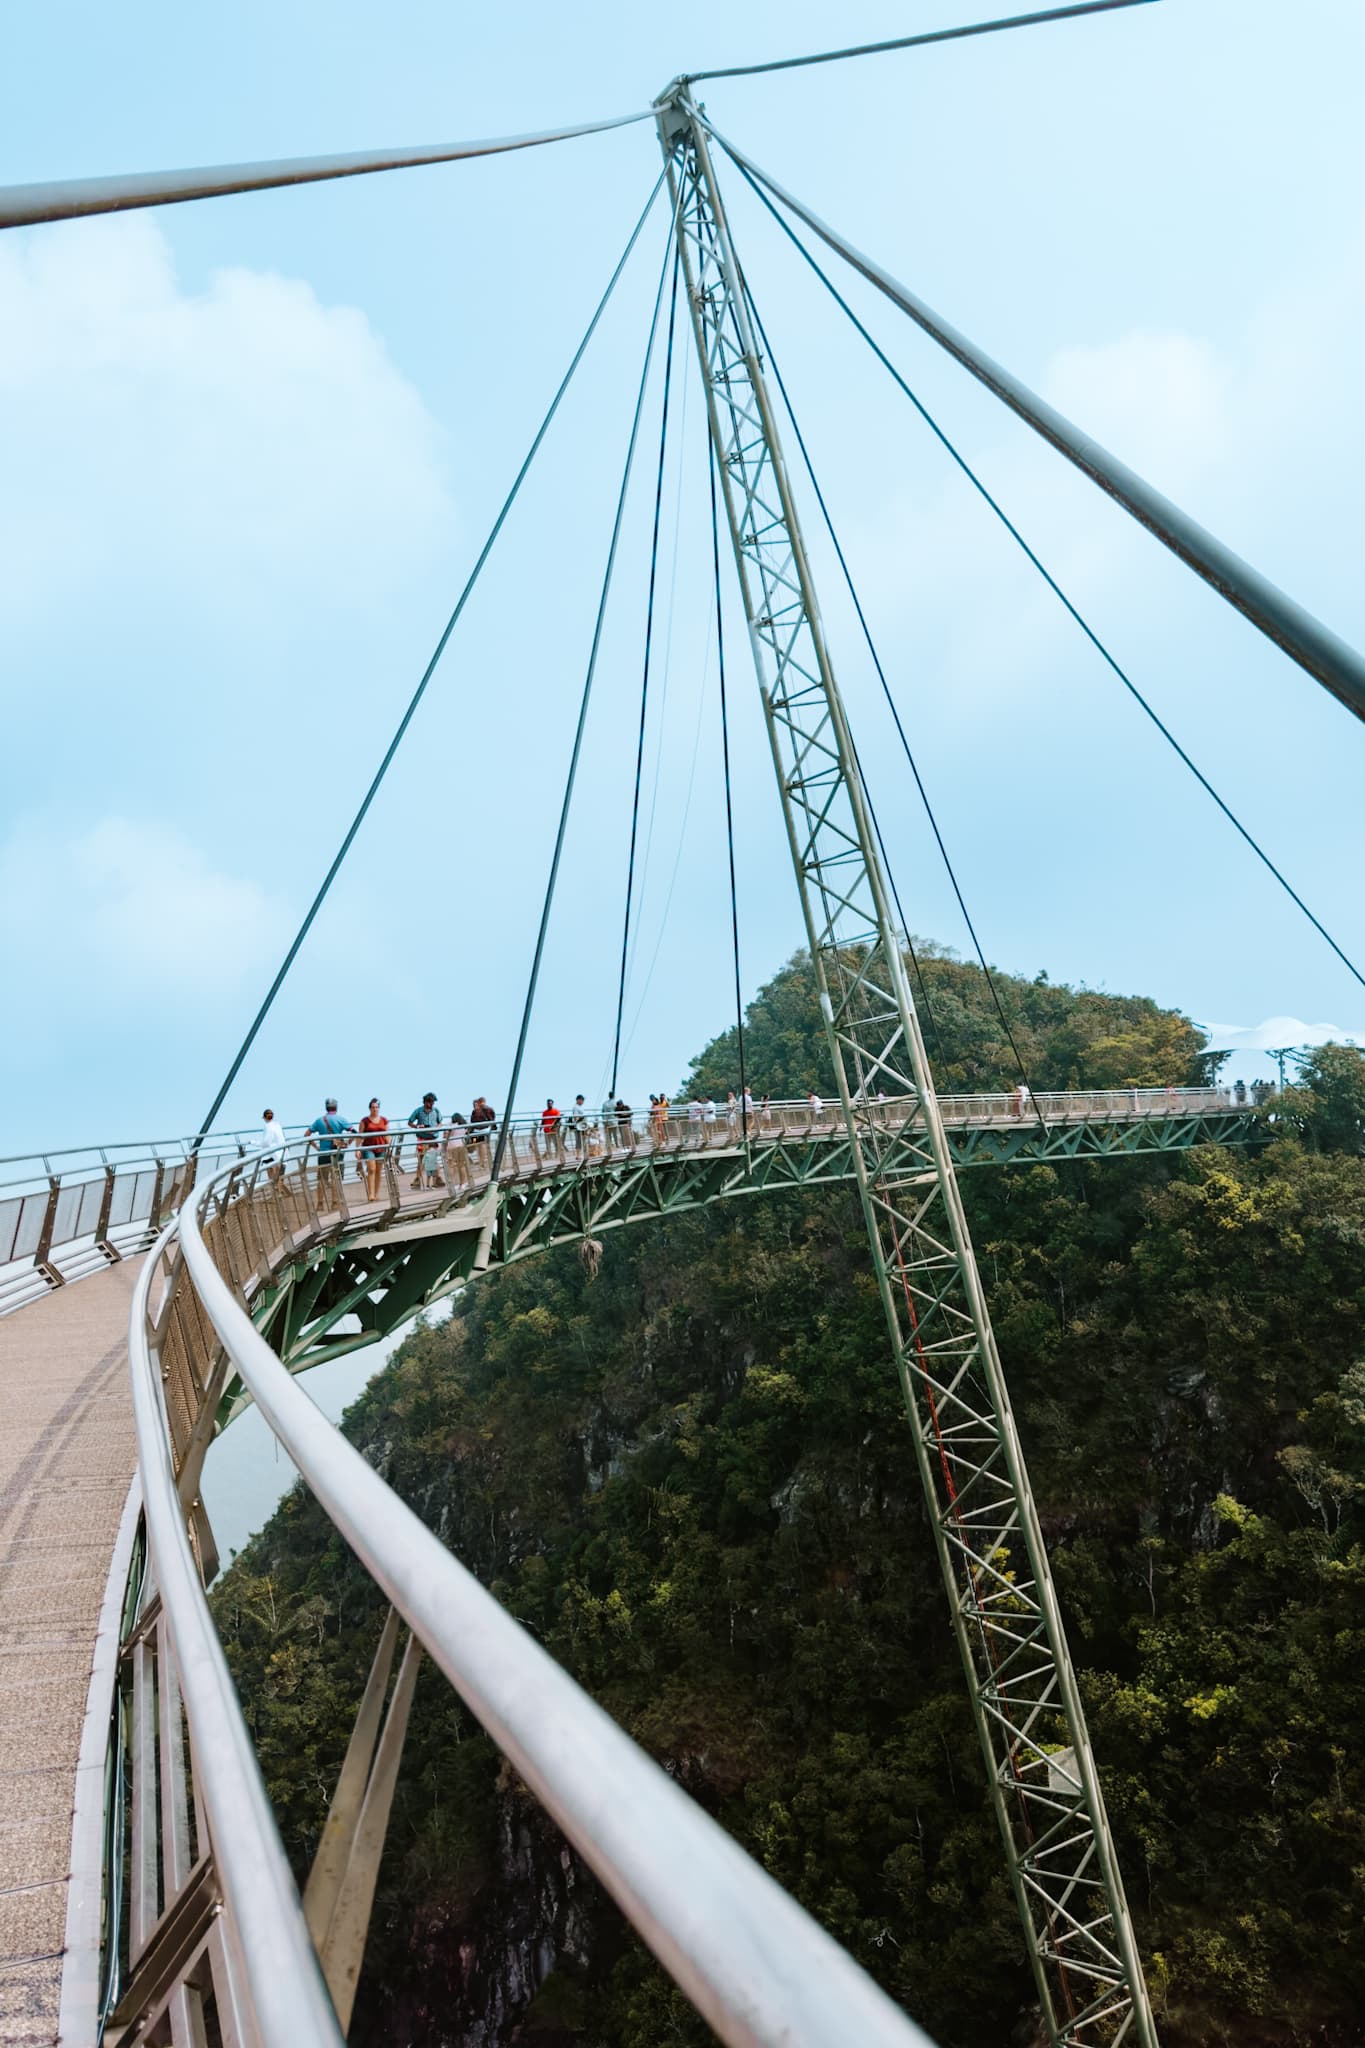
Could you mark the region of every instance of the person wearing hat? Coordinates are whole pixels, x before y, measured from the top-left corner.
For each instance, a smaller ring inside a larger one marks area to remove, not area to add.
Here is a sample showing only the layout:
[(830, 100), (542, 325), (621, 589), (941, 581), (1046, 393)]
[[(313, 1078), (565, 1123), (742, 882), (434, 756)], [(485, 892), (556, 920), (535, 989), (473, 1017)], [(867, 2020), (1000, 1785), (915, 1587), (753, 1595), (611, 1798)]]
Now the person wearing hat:
[(413, 1189), (420, 1189), (426, 1180), (435, 1178), (438, 1160), (434, 1134), (439, 1127), (441, 1121), (435, 1093), (427, 1090), (420, 1105), (407, 1118), (408, 1125), (417, 1131), (417, 1151), (416, 1174), (411, 1184)]

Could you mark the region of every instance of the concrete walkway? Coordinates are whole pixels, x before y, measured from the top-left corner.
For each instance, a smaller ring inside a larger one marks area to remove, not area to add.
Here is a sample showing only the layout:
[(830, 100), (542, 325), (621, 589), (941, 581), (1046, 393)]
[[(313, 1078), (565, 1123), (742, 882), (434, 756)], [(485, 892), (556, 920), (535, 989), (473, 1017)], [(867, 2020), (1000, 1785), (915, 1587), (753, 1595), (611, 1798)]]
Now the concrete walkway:
[(136, 1464), (126, 1345), (130, 1299), (140, 1261), (129, 1260), (0, 1319), (0, 2042), (14, 2048), (56, 2042), (77, 1759), (97, 1624), (117, 1527)]

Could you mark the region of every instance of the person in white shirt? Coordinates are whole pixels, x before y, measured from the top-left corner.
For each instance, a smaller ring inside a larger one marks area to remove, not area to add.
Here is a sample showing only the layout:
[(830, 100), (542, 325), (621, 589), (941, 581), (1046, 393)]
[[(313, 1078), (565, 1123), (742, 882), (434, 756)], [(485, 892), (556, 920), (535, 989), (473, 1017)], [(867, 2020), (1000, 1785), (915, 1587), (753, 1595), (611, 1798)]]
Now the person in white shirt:
[(702, 1138), (701, 1126), (702, 1122), (702, 1107), (700, 1102), (696, 1097), (689, 1099), (687, 1110), (687, 1117), (689, 1128), (689, 1135), (694, 1143), (700, 1143)]
[(808, 1094), (807, 1100), (812, 1124), (822, 1120), (825, 1106), (823, 1099), (812, 1089)]
[(255, 1139), (255, 1148), (266, 1162), (270, 1179), (274, 1181), (280, 1179), (284, 1170), (283, 1162), (286, 1141), (282, 1126), (276, 1120), (272, 1109), (266, 1108), (262, 1114), (262, 1125)]

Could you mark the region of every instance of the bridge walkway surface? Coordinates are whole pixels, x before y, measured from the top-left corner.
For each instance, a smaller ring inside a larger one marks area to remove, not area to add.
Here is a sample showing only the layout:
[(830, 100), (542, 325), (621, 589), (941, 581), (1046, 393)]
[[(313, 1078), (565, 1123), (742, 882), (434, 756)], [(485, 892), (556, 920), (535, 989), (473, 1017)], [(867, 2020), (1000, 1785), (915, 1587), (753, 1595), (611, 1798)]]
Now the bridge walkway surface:
[[(78, 1761), (99, 1618), (113, 1551), (136, 1462), (127, 1350), (130, 1303), (141, 1260), (128, 1260), (0, 1320), (0, 2040), (9, 2048), (57, 2041)], [(104, 1778), (104, 1744), (93, 1767)]]

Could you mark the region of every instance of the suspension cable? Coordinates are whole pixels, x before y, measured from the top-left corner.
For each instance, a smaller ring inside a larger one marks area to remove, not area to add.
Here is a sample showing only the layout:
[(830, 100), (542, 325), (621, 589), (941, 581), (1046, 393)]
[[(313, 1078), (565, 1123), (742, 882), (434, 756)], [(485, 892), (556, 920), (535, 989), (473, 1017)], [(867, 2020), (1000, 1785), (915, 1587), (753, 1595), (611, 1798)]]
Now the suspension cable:
[[(1020, 1078), (1042, 1123), (1029, 1075), (980, 941), (880, 657), (856, 586), (788, 391), (746, 280), (741, 276), (741, 286), (792, 427), (793, 433), (856, 613), (859, 624), (942, 861)], [(905, 922), (893, 876), (887, 861), (888, 876), (903, 927)], [(873, 812), (874, 828), (881, 837)]]
[[(898, 887), (870, 787), (863, 770), (855, 736), (850, 732), (854, 761), (899, 922), (901, 936), (910, 957), (912, 971), (939, 1067), (947, 1063), (946, 1050), (916, 946), (899, 895)], [(740, 285), (746, 304), (760, 335), (765, 353), (772, 368), (809, 477), (851, 590), (852, 584), (803, 437), (746, 278), (741, 267)], [(859, 602), (854, 591), (855, 606)], [(873, 648), (874, 663), (878, 659)]]
[(958, 40), (1021, 27), (1042, 24), (1144, 4), (1150, 0), (1082, 0), (1078, 3), (1025, 14), (796, 57), (690, 73), (688, 82), (757, 75)]
[(709, 429), (706, 438), (707, 448), (720, 707), (732, 941), (733, 966), (742, 1135), (747, 1154), (749, 1144), (749, 1126), (735, 854), (721, 582), (716, 480), (716, 449)]
[(647, 716), (661, 515), (665, 470), (681, 244), (675, 239), (661, 416), (660, 439), (651, 546), (643, 661), (640, 714), (634, 781), (625, 904), (610, 1087), (611, 1096), (616, 1097), (626, 982)]
[(359, 830), (397, 752), (469, 598), (649, 216), (664, 180), (662, 172), (653, 188), (538, 429), (426, 667), (339, 848), (235, 1056), (194, 1141), (192, 1152), (196, 1156), (245, 1060)]
[[(701, 680), (697, 695), (697, 711), (686, 786), (672, 865), (652, 951), (637, 1000), (630, 1030), (626, 1033), (623, 1050), (628, 1053), (641, 1021), (668, 927), (668, 921), (685, 850), (695, 788), (705, 712), (706, 694), (709, 684), (712, 647), (710, 610), (714, 607), (714, 595), (708, 601)], [(632, 972), (636, 955), (633, 950)], [(637, 935), (642, 926), (637, 923)]]
[(1192, 775), (1283, 890), (1357, 982), (1365, 988), (1365, 977), (1200, 769), (1053, 576), (993, 495), (907, 382), (812, 253), (740, 159), (724, 145), (742, 175), (968, 481), (973, 486), (1104, 661)]
[(650, 801), (641, 866), (640, 914), (636, 918), (627, 973), (630, 980), (638, 953), (658, 808), (658, 799), (665, 754), (665, 735), (677, 613), (676, 598), (681, 532), (682, 493), (685, 468), (686, 435), (690, 381), (685, 375), (681, 380), (677, 430), (678, 455), (672, 523), (672, 545), (662, 675), (658, 692), (658, 737), (655, 749)]
[(676, 239), (673, 221), (660, 273), (622, 474), (565, 788), (511, 1073), (490, 1174), (490, 1185), (496, 1184), (507, 1144), (565, 839), (625, 507), (669, 266)]

